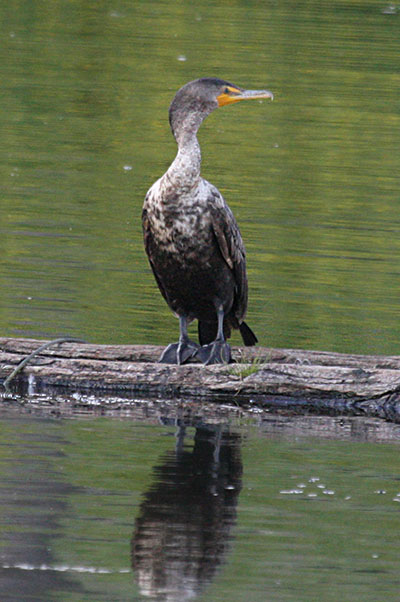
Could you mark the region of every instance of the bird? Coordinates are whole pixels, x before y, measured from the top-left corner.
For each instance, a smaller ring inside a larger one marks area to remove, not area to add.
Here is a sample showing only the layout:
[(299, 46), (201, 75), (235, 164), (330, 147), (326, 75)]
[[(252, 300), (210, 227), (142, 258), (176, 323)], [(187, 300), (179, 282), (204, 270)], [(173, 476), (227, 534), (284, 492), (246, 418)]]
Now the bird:
[[(177, 155), (164, 175), (153, 184), (147, 193), (143, 204), (142, 221), (145, 250), (158, 287), (169, 307), (179, 319), (179, 341), (168, 345), (159, 358), (159, 362), (178, 365), (199, 361), (206, 365), (229, 363), (233, 360), (228, 340), (232, 328), (239, 329), (245, 346), (255, 345), (259, 340), (244, 320), (248, 299), (245, 247), (235, 217), (219, 190), (200, 175), (201, 153), (197, 133), (204, 119), (218, 108), (241, 101), (260, 99), (274, 99), (270, 90), (247, 90), (219, 78), (205, 77), (187, 83), (176, 93), (169, 107), (169, 123), (178, 147)], [(189, 338), (188, 325), (197, 318), (199, 344)]]

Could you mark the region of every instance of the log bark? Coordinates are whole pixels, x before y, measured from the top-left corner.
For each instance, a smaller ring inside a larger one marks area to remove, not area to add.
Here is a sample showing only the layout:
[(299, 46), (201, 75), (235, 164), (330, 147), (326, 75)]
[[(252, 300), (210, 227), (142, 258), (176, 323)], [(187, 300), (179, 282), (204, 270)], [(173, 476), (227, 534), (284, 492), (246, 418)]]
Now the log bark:
[[(100, 395), (141, 396), (148, 398), (188, 398), (247, 404), (260, 407), (303, 408), (313, 411), (351, 412), (366, 413), (396, 420), (400, 417), (400, 356), (364, 356), (302, 350), (260, 348), (233, 348), (235, 364), (206, 366), (195, 364), (180, 366), (157, 364), (162, 348), (154, 346), (101, 345), (78, 343), (63, 343), (44, 350), (23, 368), (11, 384), (14, 391), (34, 393), (59, 391), (68, 394), (75, 392)], [(4, 381), (21, 361), (45, 342), (31, 339), (0, 338), (0, 384)]]

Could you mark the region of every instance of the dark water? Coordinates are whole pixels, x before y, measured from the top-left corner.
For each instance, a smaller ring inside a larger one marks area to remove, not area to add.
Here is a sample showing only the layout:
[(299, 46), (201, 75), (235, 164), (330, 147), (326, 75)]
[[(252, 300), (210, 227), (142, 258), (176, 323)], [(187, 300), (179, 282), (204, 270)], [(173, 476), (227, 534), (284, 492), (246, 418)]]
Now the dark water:
[(48, 412), (19, 413), (1, 410), (0, 482), (1, 518), (0, 543), (0, 599), (14, 601), (151, 600), (180, 602), (197, 598), (205, 601), (240, 600), (336, 601), (339, 588), (342, 600), (397, 600), (400, 587), (398, 541), (400, 524), (399, 427), (372, 420), (299, 417), (292, 419), (281, 417), (208, 419), (192, 409), (185, 417), (140, 408), (123, 419), (104, 416), (81, 415), (80, 419), (55, 418)]
[(263, 345), (369, 353), (399, 353), (398, 303), (400, 238), (399, 189), (399, 101), (398, 60), (400, 11), (379, 0), (291, 3), (287, 2), (143, 2), (14, 2), (0, 6), (0, 70), (2, 79), (0, 125), (2, 133), (0, 215), (0, 331), (2, 335), (48, 337), (68, 334), (103, 343), (166, 343), (176, 337), (177, 324), (156, 289), (142, 249), (140, 214), (144, 193), (175, 156), (175, 146), (167, 122), (167, 109), (174, 92), (186, 81), (206, 75), (223, 77), (243, 86), (271, 88), (276, 101), (231, 106), (212, 115), (200, 129), (204, 175), (221, 189), (237, 215), (247, 247), (250, 284), (249, 320)]

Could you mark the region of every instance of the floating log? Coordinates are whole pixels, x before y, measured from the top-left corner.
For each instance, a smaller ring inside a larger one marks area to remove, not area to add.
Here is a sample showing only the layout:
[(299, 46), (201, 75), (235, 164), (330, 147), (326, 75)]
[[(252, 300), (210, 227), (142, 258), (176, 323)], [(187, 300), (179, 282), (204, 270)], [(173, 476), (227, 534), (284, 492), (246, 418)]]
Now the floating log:
[[(400, 356), (368, 356), (301, 350), (239, 347), (233, 349), (234, 364), (205, 366), (198, 364), (179, 366), (156, 363), (162, 348), (148, 345), (105, 345), (66, 342), (46, 348), (28, 362), (9, 384), (16, 392), (41, 393), (58, 391), (69, 395), (76, 392), (97, 395), (142, 396), (148, 398), (174, 398), (249, 404), (258, 407), (300, 408), (316, 412), (354, 412), (380, 416), (394, 420), (400, 419)], [(0, 338), (0, 383), (3, 383), (21, 361), (46, 342), (30, 339)]]

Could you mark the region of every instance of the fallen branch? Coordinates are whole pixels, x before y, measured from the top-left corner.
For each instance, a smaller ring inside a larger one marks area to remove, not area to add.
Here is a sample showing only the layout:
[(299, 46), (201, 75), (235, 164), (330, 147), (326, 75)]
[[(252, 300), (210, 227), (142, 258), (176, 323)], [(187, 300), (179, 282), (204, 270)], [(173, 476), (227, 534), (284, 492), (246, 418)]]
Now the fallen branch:
[(26, 339), (0, 338), (0, 382), (4, 382), (27, 355), (37, 352), (15, 377), (13, 386), (19, 392), (32, 393), (58, 391), (69, 394), (76, 392), (91, 394), (140, 395), (150, 398), (188, 398), (241, 403), (251, 403), (261, 407), (272, 405), (289, 407), (296, 406), (318, 412), (323, 405), (324, 410), (366, 412), (395, 419), (400, 415), (400, 356), (364, 356), (312, 351), (259, 348), (234, 348), (233, 355), (237, 364), (205, 366), (198, 364), (179, 366), (156, 363), (162, 348), (151, 346), (101, 345), (71, 342), (49, 346), (49, 342)]

